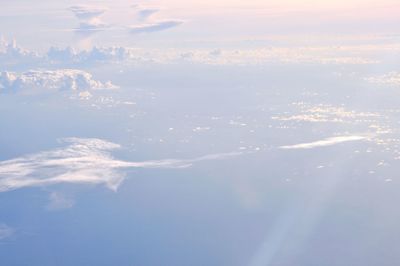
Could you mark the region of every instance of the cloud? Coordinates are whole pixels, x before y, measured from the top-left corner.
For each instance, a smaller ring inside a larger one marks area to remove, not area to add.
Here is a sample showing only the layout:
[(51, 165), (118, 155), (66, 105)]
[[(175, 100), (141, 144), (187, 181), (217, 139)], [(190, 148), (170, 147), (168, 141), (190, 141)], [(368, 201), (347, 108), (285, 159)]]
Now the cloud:
[(141, 21), (144, 21), (150, 19), (152, 16), (160, 11), (160, 8), (156, 7), (139, 7), (139, 10), (137, 12), (138, 19)]
[(162, 31), (179, 26), (179, 25), (183, 24), (183, 20), (166, 20), (162, 21), (158, 21), (153, 23), (148, 23), (137, 25), (131, 26), (130, 28), (130, 32), (134, 34), (143, 33), (148, 33)]
[(291, 122), (289, 121), (298, 122), (325, 123), (345, 123), (349, 124), (360, 123), (378, 123), (379, 120), (381, 120), (381, 116), (379, 113), (367, 112), (363, 112), (355, 110), (345, 108), (342, 106), (337, 106), (325, 104), (317, 104), (317, 105), (301, 101), (302, 102), (295, 102), (291, 104), (290, 110), (292, 110), (291, 106), (292, 107), (296, 107), (294, 111), (285, 111), (284, 113), (272, 116), (271, 119), (286, 122)]
[(76, 16), (79, 21), (79, 26), (74, 30), (78, 33), (85, 34), (89, 34), (105, 29), (108, 25), (101, 20), (101, 17), (108, 9), (104, 7), (98, 6), (77, 5), (79, 6), (73, 6), (68, 9)]
[(83, 20), (90, 20), (96, 18), (97, 18), (105, 13), (108, 9), (105, 7), (95, 6), (80, 5), (76, 6), (73, 6), (68, 9), (73, 12), (78, 19)]
[(92, 90), (107, 89), (112, 89), (117, 88), (110, 82), (103, 83), (94, 79), (90, 73), (81, 70), (71, 69), (60, 69), (62, 70), (46, 71), (34, 71), (34, 70), (19, 74), (14, 72), (2, 72), (0, 75), (0, 92), (10, 92), (15, 93), (17, 92), (25, 94), (33, 94), (39, 92), (70, 91), (83, 92)]
[(75, 29), (76, 32), (79, 33), (86, 35), (89, 34), (104, 30), (108, 25), (99, 20), (91, 20), (93, 21), (82, 22), (80, 23), (78, 28)]
[(40, 58), (40, 57), (37, 53), (29, 51), (18, 46), (16, 40), (8, 41), (2, 37), (0, 37), (0, 66), (3, 65), (14, 65), (18, 63), (23, 64), (29, 64), (36, 63)]
[(242, 153), (229, 153), (209, 155), (193, 159), (174, 159), (156, 160), (137, 162), (126, 161), (115, 159), (110, 152), (121, 147), (117, 144), (99, 139), (68, 138), (61, 141), (66, 144), (66, 147), (38, 153), (0, 162), (0, 192), (4, 192), (29, 187), (45, 187), (60, 184), (73, 184), (104, 185), (115, 191), (124, 179), (124, 174), (126, 170), (136, 168), (183, 168), (191, 166), (194, 163), (202, 161), (224, 159), (234, 156), (240, 155)]
[(48, 210), (59, 210), (71, 208), (74, 206), (74, 200), (65, 196), (65, 195), (59, 192), (51, 192), (49, 196), (49, 199), (50, 201), (47, 207)]
[(327, 146), (331, 146), (337, 144), (346, 142), (364, 140), (367, 138), (363, 136), (340, 136), (338, 137), (334, 137), (308, 143), (303, 143), (285, 146), (281, 146), (278, 148), (283, 149), (308, 149)]
[(47, 59), (52, 63), (63, 64), (75, 64), (88, 63), (86, 64), (101, 62), (119, 62), (137, 58), (137, 56), (134, 49), (127, 48), (123, 47), (93, 47), (92, 49), (83, 51), (77, 51), (73, 48), (69, 47), (63, 49), (55, 47), (51, 47), (46, 55)]
[(391, 72), (383, 75), (366, 78), (367, 81), (371, 83), (383, 85), (396, 86), (400, 86), (400, 73), (398, 72)]
[[(34, 68), (48, 68), (49, 66), (61, 68), (74, 68), (83, 64), (104, 63), (125, 63), (138, 65), (144, 63), (167, 64), (189, 64), (216, 65), (264, 65), (277, 63), (290, 64), (339, 64), (343, 65), (350, 64), (371, 64), (377, 62), (367, 57), (354, 57), (356, 53), (369, 53), (372, 48), (368, 49), (362, 46), (341, 47), (348, 52), (345, 56), (338, 54), (334, 47), (279, 47), (244, 49), (155, 49), (116, 46), (106, 47), (93, 47), (83, 50), (79, 50), (69, 47), (64, 48), (52, 47), (45, 53), (36, 53), (19, 47), (15, 41), (8, 42), (3, 39), (0, 43), (0, 66), (6, 67), (11, 66), (22, 72)], [(165, 21), (151, 21), (132, 26), (131, 30), (133, 34), (164, 30), (171, 27), (175, 27), (184, 22), (179, 20), (169, 20)], [(385, 46), (374, 46), (372, 51), (384, 51), (389, 48)], [(396, 80), (396, 74), (383, 76), (392, 80)], [(367, 81), (376, 82), (381, 79), (374, 78)], [(397, 52), (400, 48), (393, 47)]]
[(0, 240), (3, 240), (9, 238), (14, 235), (15, 231), (14, 229), (10, 227), (5, 224), (0, 224)]
[(138, 20), (140, 24), (130, 26), (130, 32), (133, 34), (146, 33), (150, 33), (168, 30), (169, 29), (174, 28), (184, 23), (184, 21), (175, 19), (159, 20), (154, 18), (154, 15), (160, 11), (161, 9), (157, 7), (143, 7), (139, 5), (132, 6), (137, 10), (136, 13)]

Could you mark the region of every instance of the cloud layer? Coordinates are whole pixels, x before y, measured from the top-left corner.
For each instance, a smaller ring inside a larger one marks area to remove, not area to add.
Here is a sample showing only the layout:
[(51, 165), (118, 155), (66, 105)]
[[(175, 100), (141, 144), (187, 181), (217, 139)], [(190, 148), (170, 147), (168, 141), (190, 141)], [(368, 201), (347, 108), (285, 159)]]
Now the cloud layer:
[(383, 75), (366, 78), (367, 81), (373, 83), (383, 85), (396, 86), (400, 86), (400, 73), (398, 72), (391, 72)]
[(104, 185), (115, 191), (124, 179), (124, 174), (126, 170), (134, 168), (183, 168), (188, 167), (197, 162), (209, 160), (215, 160), (228, 158), (234, 156), (240, 155), (242, 153), (230, 153), (209, 155), (193, 159), (184, 160), (172, 159), (137, 162), (124, 161), (113, 158), (110, 152), (121, 147), (117, 144), (99, 139), (68, 138), (62, 141), (68, 145), (62, 148), (38, 153), (0, 162), (0, 192), (4, 192), (29, 187), (42, 187), (60, 184), (90, 184), (94, 185), (99, 184)]
[(117, 88), (110, 82), (103, 83), (94, 79), (90, 73), (84, 71), (73, 69), (61, 69), (63, 70), (47, 71), (31, 71), (19, 74), (14, 72), (2, 72), (0, 75), (0, 92), (20, 92), (30, 94), (37, 92), (66, 91), (74, 91), (79, 92), (103, 89), (112, 89)]
[[(147, 62), (162, 64), (194, 64), (217, 65), (264, 65), (277, 63), (282, 64), (308, 64), (351, 65), (376, 64), (380, 61), (370, 55), (388, 50), (400, 52), (400, 46), (384, 46), (377, 45), (372, 47), (358, 46), (343, 47), (339, 50), (332, 46), (309, 47), (278, 47), (243, 49), (207, 49), (152, 49), (117, 46), (105, 47), (95, 47), (85, 50), (77, 50), (71, 47), (62, 48), (52, 47), (45, 53), (36, 53), (22, 48), (14, 41), (7, 41), (3, 39), (0, 43), (0, 66), (5, 67), (9, 65), (24, 70), (30, 69), (34, 66), (44, 68), (51, 66), (74, 68), (79, 66), (101, 62), (105, 63), (122, 62), (130, 64), (140, 64)], [(134, 34), (161, 30), (182, 24), (181, 20), (141, 21), (130, 28)], [(371, 82), (394, 81), (398, 80), (398, 74), (393, 73), (368, 79)]]

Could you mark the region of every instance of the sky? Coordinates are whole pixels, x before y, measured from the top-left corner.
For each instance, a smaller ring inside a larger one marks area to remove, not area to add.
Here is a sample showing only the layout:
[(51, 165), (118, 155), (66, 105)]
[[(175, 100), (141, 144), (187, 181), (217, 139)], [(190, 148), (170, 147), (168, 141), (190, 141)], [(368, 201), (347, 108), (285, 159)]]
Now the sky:
[[(23, 44), (40, 49), (44, 49), (36, 40), (53, 45), (77, 45), (77, 39), (73, 31), (83, 22), (76, 18), (69, 8), (75, 5), (84, 5), (94, 8), (103, 8), (103, 13), (96, 18), (103, 23), (103, 30), (92, 37), (94, 43), (107, 43), (115, 45), (122, 43), (133, 45), (138, 43), (142, 45), (154, 45), (155, 40), (159, 46), (166, 45), (174, 46), (176, 42), (195, 42), (197, 46), (201, 46), (201, 42), (235, 40), (262, 39), (285, 35), (301, 36), (313, 34), (336, 35), (393, 34), (397, 30), (396, 26), (399, 21), (398, 14), (400, 8), (398, 2), (389, 0), (381, 1), (286, 1), (215, 1), (152, 1), (134, 2), (121, 0), (115, 1), (87, 1), (83, 3), (79, 1), (43, 1), (31, 7), (30, 1), (19, 0), (5, 6), (0, 17), (2, 34), (10, 38), (18, 38)], [(163, 33), (158, 36), (151, 36), (144, 34), (134, 34), (129, 29), (138, 22), (138, 11), (148, 8), (158, 9), (149, 19), (164, 21), (172, 20), (177, 25), (172, 25), (168, 34)]]
[(159, 266), (163, 265), (298, 266), (361, 266), (396, 265), (400, 259), (400, 213), (398, 209), (400, 183), (398, 179), (400, 154), (399, 99), (400, 79), (400, 5), (398, 1), (352, 0), (322, 1), (302, 0), (202, 1), (164, 0), (144, 1), (108, 0), (10, 1), (0, 0), (0, 180), (0, 264), (44, 266), (115, 265)]

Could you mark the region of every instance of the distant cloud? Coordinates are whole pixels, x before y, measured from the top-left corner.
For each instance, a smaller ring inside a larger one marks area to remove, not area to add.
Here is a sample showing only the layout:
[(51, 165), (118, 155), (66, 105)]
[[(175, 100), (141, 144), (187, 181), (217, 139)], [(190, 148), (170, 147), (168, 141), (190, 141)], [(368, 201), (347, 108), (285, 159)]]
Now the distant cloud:
[(91, 20), (93, 21), (82, 22), (80, 23), (78, 28), (75, 29), (77, 33), (88, 34), (94, 33), (98, 31), (104, 30), (108, 25), (99, 20)]
[(285, 111), (284, 113), (275, 115), (271, 117), (274, 121), (275, 120), (286, 122), (291, 122), (289, 121), (298, 122), (325, 123), (345, 123), (349, 124), (360, 123), (379, 123), (379, 120), (381, 120), (381, 116), (379, 113), (369, 112), (363, 112), (346, 108), (342, 106), (338, 106), (323, 104), (314, 104), (301, 101), (302, 102), (295, 102), (290, 105), (296, 109), (289, 108), (293, 111)]
[[(156, 7), (152, 7), (142, 8), (139, 7), (139, 10), (137, 12), (138, 19), (142, 21), (147, 20), (152, 16), (160, 11), (160, 8)], [(137, 6), (136, 8), (138, 8)]]
[(178, 26), (184, 23), (184, 21), (175, 19), (170, 19), (162, 20), (154, 18), (154, 15), (158, 13), (162, 9), (157, 7), (145, 7), (138, 5), (134, 5), (133, 7), (136, 11), (137, 18), (140, 23), (135, 25), (130, 26), (130, 31), (132, 34), (145, 33), (150, 33), (162, 31), (170, 29)]
[(130, 32), (134, 34), (141, 33), (148, 33), (162, 31), (179, 26), (184, 22), (180, 20), (166, 20), (164, 21), (158, 21), (154, 23), (148, 23), (139, 25), (131, 26), (130, 28)]
[(0, 241), (5, 239), (9, 238), (14, 235), (15, 231), (14, 229), (10, 227), (5, 224), (1, 223), (0, 226)]
[(331, 146), (337, 144), (345, 142), (355, 141), (364, 140), (367, 138), (363, 136), (340, 136), (338, 137), (334, 137), (308, 143), (303, 143), (285, 146), (282, 146), (279, 148), (284, 149), (308, 149), (327, 146)]
[[(68, 138), (62, 141), (68, 144), (66, 147), (25, 156), (5, 161), (0, 162), (0, 192), (4, 192), (29, 187), (44, 187), (59, 184), (86, 184), (90, 185), (102, 184), (115, 191), (124, 179), (124, 170), (132, 168), (183, 168), (191, 166), (194, 163), (202, 161), (224, 159), (242, 154), (238, 153), (214, 154), (192, 159), (170, 159), (135, 162), (119, 160), (112, 157), (111, 151), (121, 147), (117, 144), (99, 139)], [(56, 194), (52, 199), (59, 203), (61, 199)]]
[(0, 73), (0, 92), (22, 93), (27, 94), (33, 94), (38, 92), (71, 91), (82, 92), (103, 89), (112, 89), (117, 88), (110, 82), (103, 83), (94, 79), (90, 73), (81, 70), (71, 69), (60, 69), (62, 70), (46, 71), (30, 71), (20, 74), (13, 72), (4, 72)]
[(49, 210), (58, 210), (67, 209), (73, 207), (75, 202), (74, 201), (73, 199), (66, 197), (63, 193), (57, 192), (51, 192), (49, 198), (50, 201), (46, 208)]
[(3, 65), (14, 65), (20, 63), (25, 65), (29, 65), (35, 63), (37, 63), (40, 59), (40, 58), (39, 54), (22, 48), (18, 46), (16, 40), (8, 41), (4, 38), (0, 36), (0, 67)]
[(75, 15), (78, 19), (83, 20), (90, 20), (96, 18), (97, 18), (103, 14), (107, 11), (107, 8), (103, 7), (95, 6), (79, 5), (77, 6), (73, 6), (69, 8)]
[(394, 72), (395, 71), (382, 75), (366, 78), (367, 82), (383, 85), (396, 86), (400, 86), (400, 72)]
[(113, 62), (126, 61), (126, 60), (138, 58), (137, 52), (133, 49), (122, 47), (93, 47), (92, 49), (83, 51), (77, 51), (71, 47), (63, 48), (51, 47), (47, 53), (46, 57), (51, 63), (62, 64), (88, 64), (102, 62)]
[[(20, 71), (25, 71), (34, 68), (66, 68), (78, 68), (84, 65), (102, 62), (107, 63), (123, 62), (131, 64), (153, 63), (160, 64), (186, 64), (219, 65), (265, 65), (277, 63), (284, 64), (323, 64), (337, 65), (360, 64), (370, 64), (378, 62), (362, 57), (343, 57), (337, 54), (335, 48), (329, 47), (278, 47), (247, 49), (152, 49), (116, 46), (102, 47), (91, 46), (84, 50), (76, 50), (70, 47), (62, 48), (52, 47), (45, 53), (32, 52), (22, 48), (14, 41), (0, 40), (0, 66), (5, 69), (9, 66)], [(176, 20), (165, 20), (161, 21), (141, 23), (130, 27), (132, 34), (156, 32), (180, 25), (184, 21)], [(399, 75), (394, 72), (386, 75), (366, 79), (367, 81), (375, 83), (389, 82), (395, 85)], [(371, 51), (361, 46), (342, 48), (352, 54), (367, 52)], [(373, 47), (378, 54), (379, 47)], [(91, 28), (90, 24), (83, 27)]]
[(101, 20), (101, 16), (109, 9), (99, 6), (92, 6), (80, 5), (78, 6), (73, 6), (68, 9), (73, 12), (77, 19), (80, 21), (79, 26), (75, 29), (77, 33), (90, 34), (95, 32), (101, 30), (105, 29), (108, 25)]

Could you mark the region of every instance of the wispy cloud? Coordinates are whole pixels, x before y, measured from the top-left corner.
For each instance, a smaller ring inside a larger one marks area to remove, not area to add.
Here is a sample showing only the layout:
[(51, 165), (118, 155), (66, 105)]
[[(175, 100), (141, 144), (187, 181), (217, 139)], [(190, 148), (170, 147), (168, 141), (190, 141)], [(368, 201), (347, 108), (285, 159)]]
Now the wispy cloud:
[(310, 149), (319, 147), (330, 146), (337, 144), (339, 144), (345, 142), (355, 141), (364, 140), (368, 138), (364, 136), (339, 136), (337, 137), (327, 138), (325, 139), (307, 143), (294, 144), (294, 145), (281, 146), (278, 148), (285, 149)]
[(234, 156), (240, 155), (241, 153), (232, 153), (214, 154), (192, 159), (174, 159), (156, 160), (137, 162), (119, 160), (112, 157), (111, 151), (119, 148), (119, 145), (99, 139), (91, 139), (71, 138), (62, 140), (69, 145), (63, 148), (38, 153), (0, 162), (0, 192), (4, 192), (29, 187), (44, 187), (59, 184), (102, 184), (115, 191), (124, 179), (124, 170), (135, 168), (183, 168), (188, 167), (197, 162), (211, 160), (225, 159)]
[(79, 26), (75, 29), (77, 33), (90, 34), (97, 31), (101, 30), (109, 26), (101, 20), (101, 16), (108, 10), (106, 7), (96, 6), (79, 5), (77, 6), (73, 6), (68, 9), (76, 16), (76, 18), (80, 21)]
[(14, 235), (15, 231), (14, 229), (6, 225), (7, 224), (0, 223), (0, 241), (5, 239), (9, 238)]
[(58, 192), (51, 192), (49, 196), (49, 204), (47, 205), (47, 209), (50, 210), (58, 210), (67, 209), (73, 207), (75, 202), (74, 201), (73, 199), (68, 197), (62, 193)]
[(134, 34), (141, 33), (148, 33), (162, 31), (179, 26), (179, 25), (183, 24), (183, 20), (166, 20), (164, 21), (158, 21), (153, 23), (149, 23), (132, 26), (130, 28), (130, 32)]
[(90, 20), (96, 18), (97, 18), (106, 12), (108, 8), (96, 6), (78, 5), (79, 6), (73, 6), (69, 8), (75, 15), (78, 19), (85, 20)]
[(176, 27), (184, 23), (184, 20), (170, 19), (161, 20), (155, 18), (155, 15), (160, 12), (161, 8), (157, 7), (145, 7), (138, 5), (134, 5), (133, 7), (136, 11), (137, 20), (141, 23), (134, 25), (130, 26), (130, 31), (132, 34), (145, 33), (149, 33), (162, 31)]

